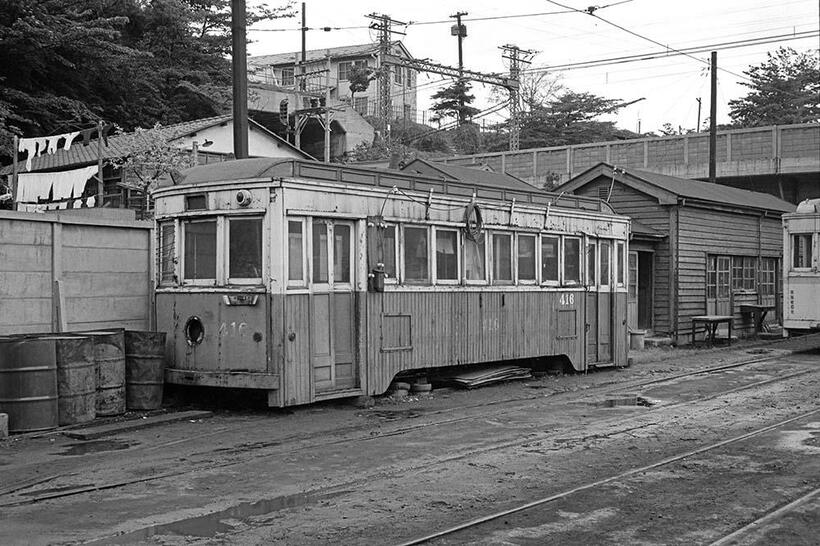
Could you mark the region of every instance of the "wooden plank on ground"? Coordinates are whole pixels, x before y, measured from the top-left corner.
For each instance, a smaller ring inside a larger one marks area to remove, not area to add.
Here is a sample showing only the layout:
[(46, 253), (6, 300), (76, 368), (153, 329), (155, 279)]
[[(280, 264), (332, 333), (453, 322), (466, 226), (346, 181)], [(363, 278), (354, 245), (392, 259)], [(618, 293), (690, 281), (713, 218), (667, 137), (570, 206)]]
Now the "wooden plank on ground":
[(73, 430), (68, 430), (61, 432), (67, 437), (83, 440), (91, 440), (124, 432), (147, 428), (180, 421), (208, 418), (213, 416), (213, 412), (209, 411), (184, 411), (148, 417), (144, 419), (140, 418), (113, 423)]

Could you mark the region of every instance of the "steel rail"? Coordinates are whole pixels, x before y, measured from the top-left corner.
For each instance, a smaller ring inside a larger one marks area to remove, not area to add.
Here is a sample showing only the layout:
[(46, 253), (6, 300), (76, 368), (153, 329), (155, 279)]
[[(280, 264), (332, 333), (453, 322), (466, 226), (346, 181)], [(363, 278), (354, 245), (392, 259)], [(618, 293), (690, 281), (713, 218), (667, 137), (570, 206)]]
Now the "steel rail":
[(481, 525), (500, 518), (531, 509), (568, 496), (604, 485), (651, 470), (734, 443), (738, 442), (769, 432), (785, 425), (805, 418), (820, 413), (820, 409), (815, 409), (744, 434), (740, 435), (660, 460), (654, 463), (636, 468), (599, 480), (589, 483), (523, 504), (512, 508), (470, 520), (458, 525), (398, 544), (397, 546), (412, 546), (421, 544)]

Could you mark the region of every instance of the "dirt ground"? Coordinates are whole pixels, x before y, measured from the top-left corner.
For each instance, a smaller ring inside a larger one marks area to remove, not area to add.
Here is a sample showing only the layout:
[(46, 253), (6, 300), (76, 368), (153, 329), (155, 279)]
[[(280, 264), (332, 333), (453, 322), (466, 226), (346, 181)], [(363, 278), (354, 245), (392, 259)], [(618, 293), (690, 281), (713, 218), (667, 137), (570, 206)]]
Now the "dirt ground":
[[(440, 543), (533, 544), (708, 544), (808, 495), (807, 499), (732, 544), (816, 544), (820, 529), (820, 502), (809, 494), (820, 487), (820, 411), (820, 381), (820, 353), (790, 354), (791, 349), (807, 347), (806, 341), (708, 350), (656, 349), (634, 354), (631, 368), (572, 375), (548, 376), (470, 391), (437, 389), (427, 396), (379, 397), (373, 407), (359, 408), (342, 401), (280, 411), (209, 402), (214, 417), (163, 425), (81, 443), (56, 433), (16, 436), (0, 442), (0, 544), (100, 543), (105, 544), (400, 544), (464, 522), (547, 499), (535, 508), (490, 520), (485, 524), (435, 540)], [(700, 452), (715, 443), (752, 433), (769, 425), (771, 430)], [(711, 373), (693, 373), (715, 367), (725, 368)]]

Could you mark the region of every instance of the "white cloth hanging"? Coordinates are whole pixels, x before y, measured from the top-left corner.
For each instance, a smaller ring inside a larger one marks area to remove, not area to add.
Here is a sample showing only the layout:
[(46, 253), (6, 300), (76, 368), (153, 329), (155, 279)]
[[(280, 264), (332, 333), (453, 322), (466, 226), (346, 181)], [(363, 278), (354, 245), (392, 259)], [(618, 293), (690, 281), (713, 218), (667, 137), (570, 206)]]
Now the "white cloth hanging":
[(73, 141), (80, 133), (79, 131), (77, 132), (72, 132), (68, 133), (65, 135), (65, 139), (66, 139), (64, 144), (63, 149), (67, 151), (69, 150)]
[(25, 203), (35, 203), (39, 200), (48, 199), (49, 193), (53, 192), (52, 201), (61, 201), (73, 197), (80, 198), (87, 182), (98, 170), (96, 165), (68, 171), (48, 173), (27, 173), (18, 175), (18, 192), (17, 201)]
[(51, 137), (48, 140), (47, 149), (47, 153), (49, 154), (53, 154), (57, 150), (57, 146), (59, 139), (63, 136), (61, 135), (57, 136)]

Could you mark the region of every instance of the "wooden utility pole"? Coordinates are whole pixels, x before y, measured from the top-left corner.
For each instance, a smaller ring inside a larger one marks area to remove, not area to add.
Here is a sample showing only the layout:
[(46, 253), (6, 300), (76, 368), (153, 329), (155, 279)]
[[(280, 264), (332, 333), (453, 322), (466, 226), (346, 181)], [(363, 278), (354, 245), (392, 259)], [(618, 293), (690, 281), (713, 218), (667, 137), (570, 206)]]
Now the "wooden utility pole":
[(306, 79), (305, 75), (306, 71), (306, 34), (307, 30), (306, 19), (306, 3), (302, 1), (302, 7), (301, 11), (302, 15), (301, 38), (301, 52), (300, 75), (301, 73), (299, 88), (302, 92), (306, 90)]
[(701, 113), (702, 101), (701, 97), (697, 97), (696, 100), (698, 104), (697, 122), (696, 129), (696, 133), (700, 132)]
[(324, 127), (324, 161), (329, 164), (330, 158), (331, 148), (330, 144), (331, 138), (330, 102), (330, 80), (331, 62), (330, 51), (326, 50), (326, 67), (325, 90), (325, 99), (324, 114), (325, 118)]
[(232, 64), (233, 86), (233, 125), (234, 154), (236, 159), (243, 159), (248, 157), (248, 114), (247, 95), (248, 91), (247, 78), (246, 37), (246, 0), (232, 0)]
[(17, 210), (17, 198), (19, 190), (18, 188), (19, 184), (18, 175), (18, 160), (19, 138), (16, 134), (13, 137), (13, 149), (12, 153), (13, 161), (13, 170), (11, 187), (12, 197), (12, 210)]
[(98, 149), (97, 148), (98, 159), (97, 192), (95, 205), (98, 207), (103, 207), (104, 185), (104, 180), (103, 171), (104, 167), (103, 162), (103, 157), (104, 153), (103, 148), (103, 122), (98, 120), (97, 127)]
[[(463, 77), (463, 50), (462, 45), (463, 39), (467, 36), (466, 27), (461, 21), (462, 16), (469, 14), (466, 12), (457, 12), (456, 14), (449, 16), (456, 19), (456, 24), (451, 29), (451, 35), (457, 36), (458, 48), (458, 58), (459, 84), (463, 84), (465, 81)], [(463, 93), (458, 100), (459, 104), (458, 119), (457, 118), (458, 125), (462, 125), (465, 120), (464, 111), (464, 106)]]
[(710, 117), (709, 154), (709, 180), (712, 184), (716, 182), (716, 147), (717, 139), (716, 128), (717, 124), (716, 120), (717, 114), (717, 77), (716, 73), (717, 67), (717, 51), (711, 52), (711, 94)]

